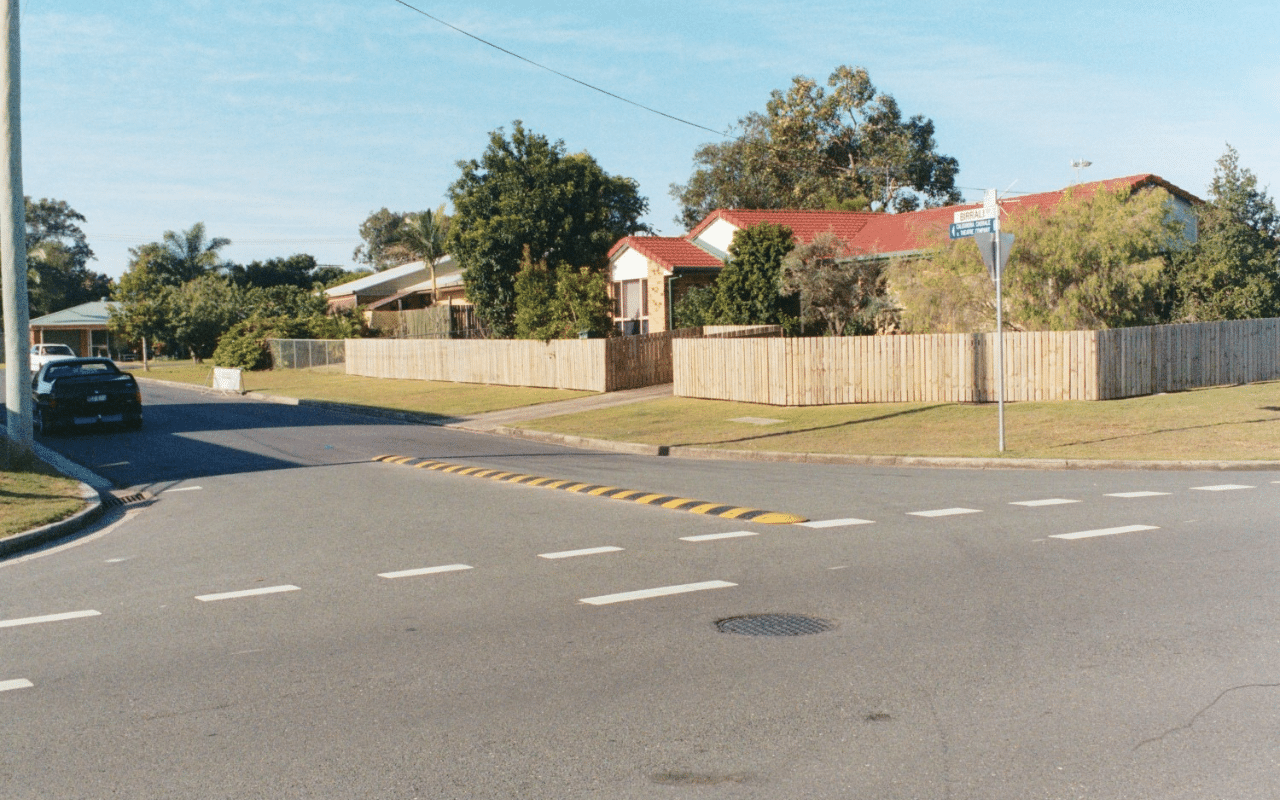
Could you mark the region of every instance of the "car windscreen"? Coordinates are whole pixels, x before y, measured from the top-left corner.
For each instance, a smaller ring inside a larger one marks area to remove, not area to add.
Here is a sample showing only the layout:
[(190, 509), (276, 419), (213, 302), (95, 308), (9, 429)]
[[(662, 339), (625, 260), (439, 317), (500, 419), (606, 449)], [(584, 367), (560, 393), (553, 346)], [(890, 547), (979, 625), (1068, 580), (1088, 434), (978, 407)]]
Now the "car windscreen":
[(66, 377), (77, 376), (104, 375), (113, 375), (120, 374), (113, 364), (104, 363), (88, 363), (65, 365), (50, 365), (45, 372), (45, 379), (50, 380)]

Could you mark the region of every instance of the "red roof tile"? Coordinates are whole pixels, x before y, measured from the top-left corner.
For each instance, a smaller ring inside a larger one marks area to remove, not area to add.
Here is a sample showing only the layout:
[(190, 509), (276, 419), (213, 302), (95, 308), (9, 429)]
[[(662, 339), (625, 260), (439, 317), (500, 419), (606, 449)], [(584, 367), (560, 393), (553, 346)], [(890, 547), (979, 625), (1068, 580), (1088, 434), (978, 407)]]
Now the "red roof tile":
[(608, 254), (611, 259), (625, 247), (630, 247), (669, 271), (679, 267), (723, 267), (722, 261), (683, 237), (628, 236), (622, 239), (613, 246)]
[[(686, 235), (690, 241), (720, 218), (740, 229), (765, 221), (789, 226), (798, 241), (809, 241), (818, 233), (830, 231), (850, 244), (856, 253), (902, 253), (923, 249), (945, 242), (956, 210), (981, 207), (981, 202), (895, 214), (833, 211), (719, 209), (713, 212)], [(1201, 199), (1153, 174), (1137, 175), (1076, 185), (1070, 189), (1078, 196), (1088, 196), (1101, 189), (1114, 190), (1122, 188), (1137, 189), (1155, 185), (1194, 205), (1201, 203)], [(1051, 209), (1060, 203), (1068, 189), (1009, 197), (1000, 200), (1000, 206), (1006, 213), (1017, 214), (1019, 209), (1033, 208)]]
[(810, 241), (818, 233), (831, 232), (845, 241), (854, 241), (864, 226), (871, 220), (884, 215), (870, 212), (855, 212), (816, 210), (761, 210), (717, 209), (686, 235), (689, 240), (694, 239), (717, 219), (722, 219), (740, 229), (764, 222), (788, 227), (800, 242)]

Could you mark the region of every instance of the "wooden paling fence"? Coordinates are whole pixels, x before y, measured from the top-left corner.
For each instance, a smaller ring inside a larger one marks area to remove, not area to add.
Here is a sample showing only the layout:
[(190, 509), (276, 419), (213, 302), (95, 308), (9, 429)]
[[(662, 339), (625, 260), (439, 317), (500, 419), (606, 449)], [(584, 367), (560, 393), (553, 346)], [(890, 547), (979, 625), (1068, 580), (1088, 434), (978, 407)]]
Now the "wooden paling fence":
[(373, 377), (444, 381), (605, 391), (604, 340), (555, 340), (545, 343), (534, 340), (367, 339), (347, 340), (347, 374)]
[[(636, 336), (603, 339), (538, 341), (528, 340), (366, 339), (346, 341), (346, 364), (348, 374), (377, 377), (557, 388), (605, 392), (673, 382), (672, 340), (701, 335), (701, 329), (695, 328)], [(727, 337), (778, 335), (779, 327), (721, 328), (713, 335)]]
[[(995, 334), (939, 334), (933, 335), (721, 340), (685, 339), (673, 342), (673, 392), (679, 396), (796, 406), (873, 402), (991, 402), (997, 399)], [(1005, 398), (1011, 401), (1110, 399), (1199, 387), (1280, 379), (1280, 320), (1270, 319), (1092, 331), (1005, 333)]]

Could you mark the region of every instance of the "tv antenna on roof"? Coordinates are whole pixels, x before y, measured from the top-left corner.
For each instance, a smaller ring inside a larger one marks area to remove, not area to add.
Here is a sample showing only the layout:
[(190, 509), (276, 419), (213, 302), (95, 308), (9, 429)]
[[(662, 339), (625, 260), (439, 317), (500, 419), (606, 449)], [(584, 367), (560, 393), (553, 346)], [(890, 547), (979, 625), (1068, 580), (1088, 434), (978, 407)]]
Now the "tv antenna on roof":
[(1092, 162), (1084, 159), (1079, 159), (1071, 161), (1071, 166), (1075, 169), (1076, 173), (1075, 178), (1076, 178), (1075, 182), (1080, 183), (1080, 170), (1091, 166)]

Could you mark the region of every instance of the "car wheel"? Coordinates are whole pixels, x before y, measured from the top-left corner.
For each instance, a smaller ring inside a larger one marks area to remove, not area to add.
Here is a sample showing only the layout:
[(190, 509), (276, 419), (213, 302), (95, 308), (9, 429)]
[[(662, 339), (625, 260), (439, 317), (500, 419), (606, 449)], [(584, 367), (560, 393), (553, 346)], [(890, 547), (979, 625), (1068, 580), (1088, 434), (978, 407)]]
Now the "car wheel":
[(33, 427), (36, 434), (42, 436), (48, 436), (54, 429), (47, 419), (44, 409), (38, 407), (34, 410), (33, 419)]

